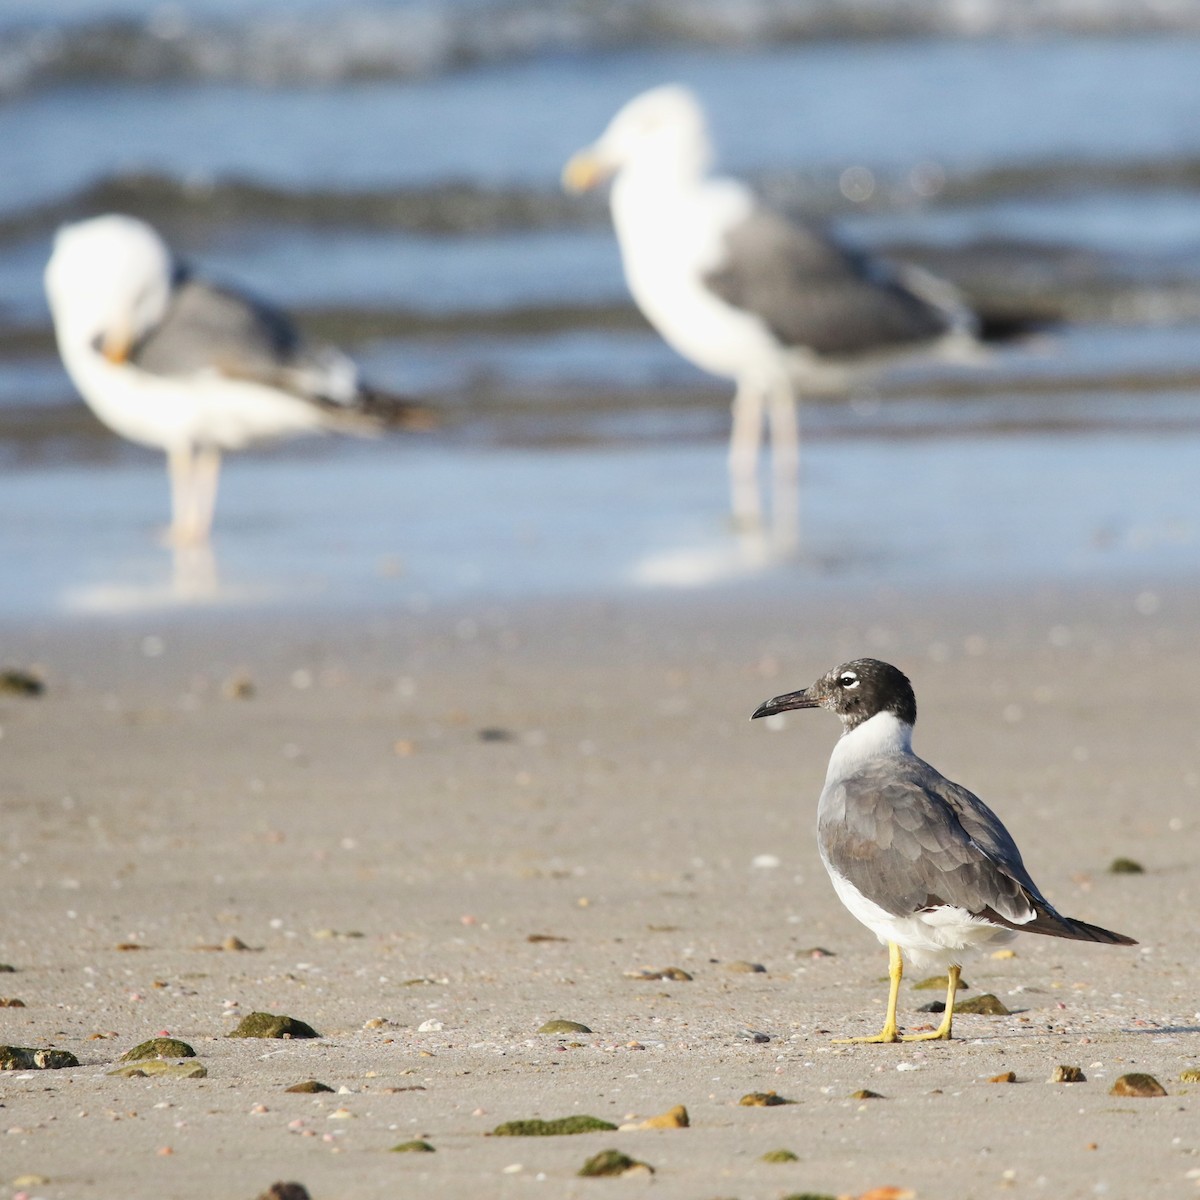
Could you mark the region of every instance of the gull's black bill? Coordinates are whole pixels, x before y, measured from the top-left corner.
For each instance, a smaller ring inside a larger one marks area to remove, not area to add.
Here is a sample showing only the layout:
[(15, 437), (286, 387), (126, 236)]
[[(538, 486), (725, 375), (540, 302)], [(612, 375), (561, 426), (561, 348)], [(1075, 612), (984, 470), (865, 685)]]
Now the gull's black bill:
[(803, 689), (798, 691), (778, 696), (765, 702), (758, 707), (751, 716), (752, 720), (791, 710), (820, 707), (820, 700), (810, 694), (812, 689)]

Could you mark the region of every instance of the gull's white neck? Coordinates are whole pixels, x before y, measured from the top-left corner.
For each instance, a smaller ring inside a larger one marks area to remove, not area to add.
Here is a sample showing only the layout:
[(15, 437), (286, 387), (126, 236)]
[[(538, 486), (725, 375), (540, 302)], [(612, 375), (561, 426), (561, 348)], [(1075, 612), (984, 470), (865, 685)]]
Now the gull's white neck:
[(862, 764), (875, 759), (912, 754), (912, 726), (892, 713), (886, 711), (878, 713), (842, 735), (831, 754), (826, 783), (845, 778), (855, 773)]

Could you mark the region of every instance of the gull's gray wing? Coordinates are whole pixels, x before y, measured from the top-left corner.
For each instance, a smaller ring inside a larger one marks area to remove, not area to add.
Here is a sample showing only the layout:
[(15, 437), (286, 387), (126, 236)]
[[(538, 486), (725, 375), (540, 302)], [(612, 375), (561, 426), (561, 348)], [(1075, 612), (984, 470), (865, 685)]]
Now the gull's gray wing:
[(163, 376), (183, 377), (207, 374), (269, 386), (320, 408), (328, 424), (350, 432), (369, 433), (386, 426), (429, 428), (437, 423), (431, 410), (410, 399), (361, 384), (354, 362), (334, 347), (309, 345), (286, 313), (242, 293), (180, 274), (164, 317), (134, 345), (128, 361), (146, 372)]
[(759, 316), (782, 343), (833, 357), (932, 340), (950, 331), (962, 317), (947, 305), (918, 294), (901, 276), (876, 260), (850, 251), (812, 228), (791, 222), (766, 209), (757, 208), (726, 232), (721, 263), (703, 278), (706, 286), (729, 304)]
[(1066, 938), (1129, 944), (1133, 939), (1060, 915), (1042, 895), (1023, 864), (1019, 850), (998, 817), (978, 797), (941, 776), (934, 768), (916, 758), (900, 765), (893, 760), (867, 767), (823, 794), (818, 828), (822, 851), (831, 867), (846, 878), (866, 897), (896, 916), (946, 905), (960, 908), (1000, 926)]
[(128, 361), (149, 373), (167, 376), (186, 376), (204, 372), (261, 383), (318, 403), (343, 404), (354, 402), (356, 388), (354, 365), (336, 350), (309, 348), (288, 315), (242, 293), (184, 276), (175, 286), (168, 309), (160, 322), (148, 331), (133, 348)]

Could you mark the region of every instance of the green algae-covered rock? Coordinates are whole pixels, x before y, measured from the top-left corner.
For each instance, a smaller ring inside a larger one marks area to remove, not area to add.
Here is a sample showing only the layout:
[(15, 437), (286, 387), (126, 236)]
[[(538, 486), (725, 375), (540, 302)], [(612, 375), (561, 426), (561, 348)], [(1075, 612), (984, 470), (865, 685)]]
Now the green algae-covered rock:
[(969, 1014), (995, 1016), (1004, 1016), (1011, 1015), (1010, 1011), (994, 994), (986, 993), (955, 1004), (954, 1009), (954, 1014)]
[[(913, 990), (931, 990), (946, 991), (948, 987), (948, 975), (939, 975), (925, 978), (912, 984)], [(957, 990), (968, 990), (970, 985), (960, 979)]]
[(171, 1062), (161, 1059), (148, 1059), (131, 1062), (107, 1072), (108, 1075), (130, 1078), (162, 1077), (167, 1078), (207, 1078), (207, 1070), (200, 1061), (184, 1062)]
[(618, 1127), (614, 1124), (583, 1113), (558, 1119), (546, 1120), (536, 1118), (511, 1121), (497, 1126), (492, 1132), (492, 1136), (552, 1136), (569, 1135), (599, 1131), (614, 1131)]
[(161, 1058), (165, 1059), (195, 1057), (196, 1053), (192, 1047), (182, 1040), (168, 1037), (160, 1037), (145, 1041), (129, 1050), (120, 1057), (120, 1062), (132, 1062), (148, 1059)]
[(653, 1168), (646, 1163), (636, 1160), (616, 1149), (610, 1149), (598, 1153), (587, 1160), (577, 1173), (580, 1177), (622, 1176), (628, 1174), (653, 1174)]
[(75, 1055), (69, 1052), (47, 1048), (34, 1048), (5, 1045), (0, 1045), (0, 1070), (60, 1069), (80, 1066), (79, 1062)]
[(785, 1148), (780, 1148), (766, 1153), (762, 1157), (762, 1162), (773, 1163), (794, 1162), (799, 1161), (798, 1155), (791, 1151)]
[(232, 1037), (259, 1038), (315, 1038), (320, 1036), (310, 1025), (289, 1016), (272, 1014), (263, 1012), (254, 1012), (249, 1014), (239, 1023), (238, 1027), (226, 1036)]
[(401, 1153), (414, 1152), (420, 1153), (429, 1152), (435, 1152), (435, 1147), (423, 1140), (411, 1140), (413, 1141), (404, 1142), (391, 1147), (391, 1152)]
[(537, 1032), (541, 1034), (582, 1033), (589, 1034), (593, 1032), (588, 1026), (578, 1022), (561, 1019), (555, 1019), (544, 1024)]

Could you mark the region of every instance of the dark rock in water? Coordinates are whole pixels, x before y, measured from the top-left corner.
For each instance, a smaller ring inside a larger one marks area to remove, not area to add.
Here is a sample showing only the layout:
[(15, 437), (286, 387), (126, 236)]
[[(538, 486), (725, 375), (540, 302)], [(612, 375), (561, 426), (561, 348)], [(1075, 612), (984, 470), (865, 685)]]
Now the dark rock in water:
[(1127, 857), (1117, 857), (1109, 865), (1107, 872), (1117, 874), (1141, 874), (1146, 872), (1144, 866), (1135, 860)]
[(256, 1200), (311, 1200), (310, 1194), (305, 1186), (296, 1182), (276, 1182), (260, 1195)]
[(767, 1152), (761, 1157), (761, 1161), (769, 1163), (794, 1162), (799, 1161), (799, 1156), (787, 1148), (782, 1148)]
[(411, 1140), (413, 1141), (404, 1142), (391, 1147), (391, 1152), (403, 1153), (410, 1152), (415, 1152), (419, 1153), (428, 1152), (435, 1152), (435, 1147), (423, 1140)]
[(653, 1168), (644, 1162), (640, 1162), (615, 1149), (610, 1149), (598, 1153), (587, 1160), (578, 1172), (579, 1176), (588, 1177), (619, 1176), (638, 1173), (653, 1174)]
[(310, 1079), (290, 1086), (284, 1090), (288, 1093), (311, 1094), (319, 1093), (333, 1093), (335, 1089), (314, 1079)]
[(1111, 1087), (1109, 1094), (1114, 1096), (1147, 1098), (1156, 1097), (1162, 1097), (1168, 1094), (1165, 1089), (1154, 1076), (1144, 1073), (1129, 1073), (1119, 1077)]
[(315, 1038), (320, 1036), (310, 1025), (289, 1016), (272, 1014), (261, 1012), (254, 1012), (247, 1015), (227, 1037), (264, 1038)]
[(1055, 1068), (1049, 1081), (1053, 1083), (1079, 1083), (1086, 1082), (1086, 1077), (1080, 1066), (1060, 1065)]
[(783, 1105), (791, 1102), (780, 1096), (774, 1091), (754, 1092), (743, 1095), (739, 1101), (740, 1106), (750, 1106), (765, 1107)]
[(9, 668), (0, 672), (0, 694), (34, 697), (42, 695), (45, 690), (44, 682), (34, 674), (26, 670)]
[(23, 1070), (44, 1069), (51, 1070), (80, 1066), (78, 1059), (70, 1052), (46, 1048), (32, 1048), (7, 1045), (0, 1045), (0, 1070)]
[(511, 1121), (497, 1126), (492, 1132), (492, 1136), (549, 1136), (570, 1135), (598, 1131), (613, 1131), (617, 1129), (616, 1125), (590, 1115), (578, 1114), (562, 1118), (547, 1120), (535, 1118)]
[(1004, 1016), (1011, 1015), (1010, 1011), (994, 994), (986, 993), (955, 1004), (954, 1009), (954, 1014), (970, 1014), (994, 1016)]
[(183, 1040), (167, 1037), (159, 1037), (143, 1042), (124, 1053), (118, 1061), (130, 1062), (156, 1058), (176, 1058), (195, 1057), (195, 1050)]
[(562, 1019), (556, 1019), (548, 1022), (538, 1029), (538, 1034), (579, 1033), (593, 1033), (589, 1027), (581, 1023)]

